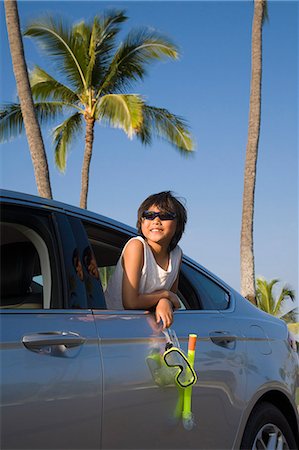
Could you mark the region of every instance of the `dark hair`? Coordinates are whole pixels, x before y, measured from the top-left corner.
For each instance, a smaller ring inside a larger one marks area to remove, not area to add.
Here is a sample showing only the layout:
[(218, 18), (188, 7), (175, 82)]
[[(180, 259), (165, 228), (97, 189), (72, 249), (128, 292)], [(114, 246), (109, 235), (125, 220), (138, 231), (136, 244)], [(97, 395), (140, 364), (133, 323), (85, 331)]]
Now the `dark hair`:
[(171, 191), (164, 191), (159, 193), (151, 195), (143, 201), (138, 210), (137, 228), (140, 235), (142, 235), (141, 227), (142, 219), (143, 212), (147, 210), (152, 206), (155, 206), (160, 209), (161, 212), (172, 212), (176, 214), (176, 218), (177, 222), (176, 231), (170, 243), (169, 247), (169, 251), (173, 250), (176, 246), (180, 239), (184, 231), (187, 220), (187, 212), (181, 201), (178, 200)]

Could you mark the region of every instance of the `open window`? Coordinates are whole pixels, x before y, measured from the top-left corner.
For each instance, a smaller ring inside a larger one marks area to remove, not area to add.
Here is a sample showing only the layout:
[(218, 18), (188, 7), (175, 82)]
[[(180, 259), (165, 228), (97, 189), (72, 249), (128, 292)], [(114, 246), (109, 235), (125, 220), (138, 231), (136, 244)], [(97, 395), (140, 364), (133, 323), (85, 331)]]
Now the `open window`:
[[(180, 310), (223, 310), (228, 308), (229, 302), (229, 293), (215, 281), (200, 271), (183, 262), (179, 278), (178, 296), (181, 304)], [(124, 246), (131, 236), (125, 234), (118, 230), (109, 229), (86, 222), (83, 223), (87, 234), (89, 242), (95, 257), (104, 293), (109, 279), (113, 273)]]
[[(127, 241), (132, 237), (115, 230), (107, 229), (95, 226), (95, 225), (85, 222), (84, 224), (88, 237), (89, 241), (96, 259), (103, 290), (105, 292), (109, 280), (115, 269), (118, 260), (121, 254), (123, 248)], [(188, 309), (198, 309), (198, 304), (195, 292), (194, 293), (192, 299), (190, 295), (190, 285), (184, 276), (182, 274), (182, 280), (180, 283), (178, 295), (181, 305), (180, 310)]]

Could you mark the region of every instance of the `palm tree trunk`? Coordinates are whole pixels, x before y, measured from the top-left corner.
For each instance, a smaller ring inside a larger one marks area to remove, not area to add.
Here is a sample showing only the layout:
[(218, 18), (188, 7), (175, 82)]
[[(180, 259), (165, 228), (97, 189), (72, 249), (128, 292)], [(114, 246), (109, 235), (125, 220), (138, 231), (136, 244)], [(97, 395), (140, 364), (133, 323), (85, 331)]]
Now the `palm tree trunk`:
[(33, 165), (37, 188), (40, 196), (52, 199), (51, 188), (49, 174), (47, 159), (39, 124), (36, 117), (34, 107), (25, 58), (18, 14), (17, 3), (15, 0), (4, 0), (5, 8), (7, 28), (14, 73), (16, 81), (18, 95), (20, 100), (21, 109)]
[(86, 123), (85, 146), (83, 162), (82, 170), (81, 175), (81, 188), (80, 203), (80, 207), (86, 209), (87, 207), (87, 202), (89, 183), (89, 175), (90, 165), (92, 154), (93, 145), (94, 137), (94, 125), (95, 119), (86, 115), (85, 119)]
[(261, 89), (262, 67), (262, 32), (264, 8), (264, 0), (254, 0), (254, 13), (252, 31), (252, 59), (251, 80), (250, 99), (249, 120), (244, 177), (243, 205), (242, 214), (241, 241), (240, 249), (241, 267), (241, 294), (256, 305), (255, 276), (253, 238), (254, 199), (256, 179), (256, 170), (260, 129), (261, 105)]

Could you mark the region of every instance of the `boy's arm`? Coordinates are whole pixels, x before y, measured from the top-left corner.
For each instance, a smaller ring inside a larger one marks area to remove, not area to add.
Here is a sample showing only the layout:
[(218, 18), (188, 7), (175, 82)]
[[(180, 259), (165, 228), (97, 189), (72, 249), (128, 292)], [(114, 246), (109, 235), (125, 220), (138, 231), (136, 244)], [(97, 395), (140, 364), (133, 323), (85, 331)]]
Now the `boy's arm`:
[(167, 299), (175, 309), (179, 306), (179, 302), (173, 292), (165, 290), (161, 290), (148, 294), (139, 294), (139, 284), (144, 261), (143, 248), (143, 244), (138, 240), (132, 240), (127, 246), (124, 252), (122, 261), (123, 267), (122, 296), (123, 305), (125, 309), (149, 309), (156, 306), (161, 299)]

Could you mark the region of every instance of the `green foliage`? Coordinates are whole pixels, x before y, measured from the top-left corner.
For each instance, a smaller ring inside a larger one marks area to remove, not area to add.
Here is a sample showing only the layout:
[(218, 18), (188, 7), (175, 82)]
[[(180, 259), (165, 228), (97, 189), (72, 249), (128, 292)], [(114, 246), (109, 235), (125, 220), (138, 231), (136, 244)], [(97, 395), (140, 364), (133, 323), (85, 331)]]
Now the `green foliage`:
[(56, 127), (53, 131), (53, 138), (55, 146), (55, 162), (58, 168), (64, 173), (66, 167), (67, 147), (69, 142), (74, 138), (75, 134), (82, 130), (82, 115), (77, 112), (75, 114), (69, 117), (62, 123)]
[[(147, 72), (147, 67), (154, 61), (179, 58), (178, 48), (169, 39), (152, 29), (142, 28), (131, 31), (118, 46), (116, 41), (122, 24), (127, 18), (123, 11), (110, 11), (100, 16), (96, 16), (90, 23), (83, 21), (70, 25), (59, 17), (48, 16), (32, 22), (25, 31), (24, 35), (35, 39), (52, 62), (55, 70), (55, 75), (51, 75), (39, 66), (35, 66), (30, 75), (30, 80), (37, 116), (41, 123), (52, 122), (63, 113), (66, 119), (53, 129), (53, 138), (56, 164), (60, 170), (65, 171), (68, 150), (72, 141), (82, 129), (82, 124), (87, 120), (103, 122), (114, 128), (122, 128), (130, 139), (135, 135), (145, 144), (150, 144), (154, 135), (165, 139), (182, 153), (189, 154), (194, 146), (187, 124), (184, 120), (165, 109), (150, 106), (137, 94), (127, 92), (135, 82), (143, 79)], [(0, 140), (19, 134), (23, 129), (23, 121), (19, 104), (3, 105), (0, 115)]]
[(63, 22), (61, 18), (47, 17), (36, 22), (31, 23), (27, 28), (24, 34), (30, 37), (35, 37), (40, 45), (43, 51), (45, 51), (55, 64), (56, 72), (63, 74), (71, 85), (76, 87), (79, 90), (86, 87), (86, 84), (83, 71), (84, 67), (85, 57), (82, 45), (81, 47), (82, 40), (76, 38), (76, 34), (74, 34), (73, 29)]
[(36, 100), (45, 100), (49, 99), (58, 100), (71, 104), (75, 103), (79, 101), (78, 95), (69, 88), (58, 81), (38, 66), (35, 66), (33, 70), (30, 74), (30, 80), (31, 88), (33, 96)]
[(114, 91), (118, 91), (132, 85), (133, 82), (144, 77), (146, 73), (146, 66), (155, 59), (160, 60), (167, 58), (178, 59), (178, 50), (174, 44), (169, 40), (153, 31), (142, 29), (137, 31), (133, 30), (127, 37), (117, 50), (109, 66), (104, 74), (102, 81), (99, 86), (99, 91), (104, 93)]
[(267, 0), (263, 0), (263, 24), (267, 21), (268, 23), (269, 19), (268, 8), (268, 4)]
[(105, 291), (106, 289), (110, 278), (113, 274), (115, 270), (115, 266), (107, 266), (105, 267), (100, 267), (99, 269), (100, 277), (103, 289)]
[(103, 120), (109, 123), (109, 125), (115, 128), (122, 128), (131, 139), (137, 129), (141, 126), (143, 118), (142, 111), (144, 103), (141, 98), (137, 95), (110, 94), (101, 97), (97, 105), (96, 118)]
[(143, 144), (149, 144), (151, 143), (153, 131), (158, 137), (165, 138), (170, 142), (180, 151), (184, 154), (193, 150), (193, 142), (191, 136), (183, 119), (170, 113), (168, 110), (145, 105), (143, 109), (143, 121), (137, 135)]
[[(23, 118), (20, 104), (9, 104), (3, 105), (0, 111), (0, 141), (4, 142), (5, 141), (17, 136), (23, 131), (24, 126), (23, 122)], [(64, 105), (60, 102), (56, 102), (35, 102), (35, 112), (40, 123), (42, 124), (46, 123), (50, 120), (56, 119), (62, 113)]]
[(0, 111), (0, 138), (2, 142), (8, 140), (12, 137), (15, 137), (23, 131), (24, 124), (23, 126), (23, 119), (20, 104), (8, 104), (6, 105), (2, 105), (2, 109)]
[(283, 314), (282, 309), (283, 306), (287, 300), (295, 301), (295, 291), (286, 285), (282, 288), (280, 293), (277, 298), (274, 297), (273, 288), (280, 281), (277, 279), (273, 279), (268, 283), (265, 279), (261, 278), (257, 278), (256, 283), (256, 290), (257, 306), (262, 310), (268, 313), (282, 318), (287, 321), (294, 321), (296, 314), (295, 307), (287, 313)]

